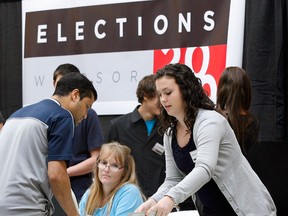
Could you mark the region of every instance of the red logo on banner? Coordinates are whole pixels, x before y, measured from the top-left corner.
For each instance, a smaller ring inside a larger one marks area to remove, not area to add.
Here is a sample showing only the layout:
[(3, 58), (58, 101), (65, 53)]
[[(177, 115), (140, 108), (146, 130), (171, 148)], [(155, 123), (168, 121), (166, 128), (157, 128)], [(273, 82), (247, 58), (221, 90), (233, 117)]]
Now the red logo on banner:
[(184, 48), (164, 49), (158, 50), (154, 50), (154, 65), (153, 72), (156, 73), (158, 69), (162, 68), (165, 65), (171, 63), (180, 63), (185, 64), (191, 68), (195, 72), (196, 76), (202, 80), (203, 87), (214, 102), (216, 101), (216, 94), (218, 82), (220, 76), (222, 72), (225, 68), (226, 60), (226, 51), (227, 45), (217, 45), (213, 46), (194, 47)]

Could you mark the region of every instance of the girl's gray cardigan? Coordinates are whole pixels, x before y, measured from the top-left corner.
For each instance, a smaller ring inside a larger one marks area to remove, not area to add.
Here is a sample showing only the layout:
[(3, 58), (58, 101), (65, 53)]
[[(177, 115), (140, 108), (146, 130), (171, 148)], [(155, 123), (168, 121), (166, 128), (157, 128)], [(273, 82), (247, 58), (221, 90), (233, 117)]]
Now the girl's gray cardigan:
[(250, 216), (254, 215), (261, 216), (276, 216), (276, 207), (268, 191), (257, 175), (253, 170), (246, 159), (241, 152), (239, 145), (233, 131), (224, 117), (215, 111), (212, 111), (200, 109), (193, 128), (193, 137), (196, 147), (196, 152), (191, 152), (192, 157), (195, 161), (195, 167), (187, 176), (178, 169), (173, 158), (171, 143), (172, 136), (164, 134), (164, 142), (166, 162), (166, 179), (152, 198), (158, 201), (165, 195), (172, 197), (177, 204), (182, 202), (190, 196), (195, 200), (194, 194), (206, 183), (212, 178), (216, 183), (236, 213), (242, 216)]

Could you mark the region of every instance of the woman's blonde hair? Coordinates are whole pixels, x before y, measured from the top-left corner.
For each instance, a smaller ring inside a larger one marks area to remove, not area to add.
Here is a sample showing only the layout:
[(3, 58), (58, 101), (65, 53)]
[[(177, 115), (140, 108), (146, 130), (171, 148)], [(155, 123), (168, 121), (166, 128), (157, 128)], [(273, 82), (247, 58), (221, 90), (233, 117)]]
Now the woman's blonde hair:
[(129, 183), (133, 184), (138, 185), (135, 169), (135, 163), (133, 157), (132, 157), (130, 148), (117, 142), (112, 142), (110, 143), (102, 144), (99, 155), (97, 159), (97, 164), (99, 160), (104, 160), (111, 156), (115, 157), (116, 162), (121, 166), (124, 166), (124, 173), (119, 183), (113, 190), (108, 197), (104, 197), (103, 186), (99, 179), (98, 174), (99, 169), (97, 165), (95, 166), (94, 181), (91, 186), (89, 196), (87, 202), (86, 209), (86, 213), (91, 216), (95, 210), (104, 206), (106, 203), (111, 202), (115, 194), (124, 184)]

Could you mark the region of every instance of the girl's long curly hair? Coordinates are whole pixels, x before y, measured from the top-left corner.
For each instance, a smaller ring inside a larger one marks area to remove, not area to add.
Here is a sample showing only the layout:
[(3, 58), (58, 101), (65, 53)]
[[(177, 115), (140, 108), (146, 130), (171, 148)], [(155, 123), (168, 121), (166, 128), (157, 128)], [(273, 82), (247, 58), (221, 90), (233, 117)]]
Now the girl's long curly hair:
[[(201, 80), (195, 76), (194, 72), (187, 66), (183, 64), (177, 63), (175, 64), (169, 64), (158, 70), (155, 76), (156, 80), (161, 78), (165, 76), (174, 79), (179, 88), (186, 106), (184, 121), (189, 131), (192, 132), (196, 117), (200, 108), (211, 110), (215, 110), (215, 105), (211, 99), (208, 96), (204, 89), (203, 89)], [(177, 123), (177, 119), (175, 117), (168, 115), (167, 111), (162, 107), (161, 112), (159, 116), (160, 122), (159, 132), (163, 135), (170, 126), (175, 127)]]

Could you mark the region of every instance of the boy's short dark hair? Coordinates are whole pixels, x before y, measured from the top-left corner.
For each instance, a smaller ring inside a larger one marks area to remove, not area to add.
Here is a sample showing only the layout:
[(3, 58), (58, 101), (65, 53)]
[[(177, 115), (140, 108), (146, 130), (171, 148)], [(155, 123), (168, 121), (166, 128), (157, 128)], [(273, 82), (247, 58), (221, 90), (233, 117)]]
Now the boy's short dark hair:
[(66, 64), (62, 64), (57, 67), (53, 74), (53, 80), (56, 81), (56, 80), (59, 75), (63, 76), (69, 73), (73, 72), (80, 73), (80, 71), (75, 65), (68, 63), (64, 63)]
[(155, 80), (154, 74), (150, 75), (149, 75), (142, 78), (138, 85), (136, 93), (138, 100), (139, 103), (142, 103), (144, 99), (145, 95), (148, 98), (154, 98), (157, 93), (156, 89)]

